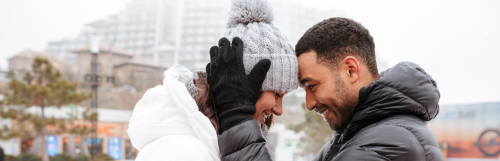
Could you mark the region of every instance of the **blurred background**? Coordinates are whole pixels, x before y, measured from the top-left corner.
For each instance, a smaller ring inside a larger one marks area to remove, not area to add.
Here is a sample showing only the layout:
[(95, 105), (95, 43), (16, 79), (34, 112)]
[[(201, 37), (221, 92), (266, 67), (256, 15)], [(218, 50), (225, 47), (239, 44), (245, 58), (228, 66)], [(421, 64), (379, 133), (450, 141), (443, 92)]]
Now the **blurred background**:
[[(216, 44), (224, 31), (231, 0), (15, 0), (0, 1), (0, 102), (1, 129), (0, 146), (9, 158), (36, 158), (46, 154), (53, 158), (83, 158), (92, 154), (117, 160), (133, 160), (138, 152), (132, 146), (126, 132), (133, 108), (146, 90), (162, 83), (163, 72), (174, 64), (180, 64), (193, 71), (202, 70), (209, 61), (209, 48)], [(306, 30), (322, 20), (332, 17), (347, 17), (359, 22), (369, 30), (375, 41), (379, 73), (402, 61), (416, 62), (437, 81), (441, 95), (439, 116), (428, 123), (438, 139), (444, 156), (449, 160), (499, 160), (500, 150), (500, 75), (500, 1), (456, 1), (452, 0), (434, 1), (427, 0), (413, 1), (380, 1), (358, 0), (348, 1), (326, 0), (267, 0), (273, 8), (275, 25), (283, 32), (294, 45)], [(304, 110), (305, 91), (298, 89), (284, 97), (284, 114), (276, 119), (268, 137), (269, 146), (274, 160), (310, 160), (334, 133), (318, 114)], [(37, 67), (34, 62), (51, 64), (52, 69), (60, 74), (46, 80), (64, 80), (68, 83), (54, 82), (59, 88), (46, 89), (55, 93), (63, 90), (73, 97), (35, 97), (36, 90), (29, 90), (28, 84), (37, 87), (36, 79), (27, 79), (26, 72), (46, 76), (42, 71), (36, 72)], [(96, 71), (92, 73), (92, 53), (97, 53)], [(97, 127), (92, 128), (92, 118), (98, 118)], [(60, 104), (43, 104), (61, 98)], [(92, 104), (90, 93), (94, 93), (97, 104)], [(94, 81), (98, 81), (99, 88), (93, 91)], [(93, 115), (89, 111), (97, 112), (99, 116)]]

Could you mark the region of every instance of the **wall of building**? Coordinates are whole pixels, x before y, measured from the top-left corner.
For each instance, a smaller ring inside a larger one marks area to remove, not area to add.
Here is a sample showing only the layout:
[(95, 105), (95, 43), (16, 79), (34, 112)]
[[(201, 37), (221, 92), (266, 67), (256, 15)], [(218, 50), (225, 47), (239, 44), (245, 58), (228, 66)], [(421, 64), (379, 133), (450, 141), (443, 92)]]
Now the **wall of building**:
[[(429, 126), (433, 131), (446, 157), (451, 158), (461, 158), (465, 159), (480, 158), (484, 159), (491, 158), (495, 159), (500, 157), (500, 133), (497, 133), (500, 129), (500, 102), (494, 103), (469, 104), (459, 105), (452, 105), (442, 106), (437, 117), (428, 123)], [(481, 151), (480, 146), (487, 152), (497, 153), (491, 156)], [(488, 132), (488, 130), (494, 130), (497, 132)], [(486, 132), (488, 133), (482, 137), (480, 136)]]
[(125, 64), (125, 65), (118, 67), (114, 69), (116, 74), (116, 79), (117, 84), (125, 84), (133, 86), (139, 90), (145, 90), (161, 84), (164, 77), (162, 72), (165, 72), (166, 68), (159, 68), (141, 65), (135, 64)]
[[(102, 80), (100, 85), (105, 86), (109, 84), (104, 78), (116, 74), (114, 68), (115, 65), (124, 63), (132, 59), (132, 55), (130, 56), (126, 56), (119, 54), (110, 54), (106, 52), (103, 52), (98, 54), (98, 74), (102, 76), (103, 80)], [(85, 86), (89, 82), (85, 82), (84, 78), (86, 74), (90, 74), (91, 72), (91, 66), (92, 54), (88, 53), (79, 53), (78, 56), (78, 62), (77, 60), (78, 68), (78, 82), (83, 85)]]
[[(126, 62), (132, 58), (132, 56), (125, 56), (118, 54), (111, 54), (103, 52), (98, 54), (98, 60), (97, 60), (99, 65), (98, 72), (100, 74), (106, 74), (111, 73), (111, 75), (113, 71), (113, 67), (116, 65), (121, 64)], [(79, 69), (81, 74), (90, 73), (91, 71), (91, 66), (92, 54), (88, 53), (82, 53), (78, 54), (78, 63)]]
[(27, 71), (31, 69), (31, 64), (33, 63), (33, 59), (27, 58), (11, 58), (13, 59), (9, 59), (9, 66), (8, 64), (9, 70), (22, 70)]

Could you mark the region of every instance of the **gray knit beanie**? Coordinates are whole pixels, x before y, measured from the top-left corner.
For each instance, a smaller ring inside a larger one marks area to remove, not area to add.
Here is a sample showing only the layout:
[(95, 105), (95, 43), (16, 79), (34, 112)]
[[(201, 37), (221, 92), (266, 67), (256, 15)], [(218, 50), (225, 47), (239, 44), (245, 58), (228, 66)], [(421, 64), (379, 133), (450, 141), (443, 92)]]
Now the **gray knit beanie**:
[(193, 78), (191, 79), (189, 79), (182, 83), (184, 83), (186, 87), (186, 88), (190, 94), (193, 99), (194, 99), (195, 101), (198, 96), (199, 91), (200, 89), (194, 84), (194, 80), (198, 79), (198, 75), (197, 72), (194, 72), (193, 74)]
[(262, 86), (262, 91), (275, 91), (279, 93), (286, 93), (298, 88), (298, 68), (297, 57), (295, 56), (293, 47), (287, 38), (277, 27), (272, 24), (274, 17), (272, 9), (265, 0), (232, 0), (232, 4), (228, 20), (227, 29), (223, 36), (230, 41), (235, 37), (239, 37), (244, 43), (244, 47), (243, 60), (246, 74), (249, 74), (252, 69), (257, 62), (262, 59), (268, 59), (272, 61), (270, 69)]

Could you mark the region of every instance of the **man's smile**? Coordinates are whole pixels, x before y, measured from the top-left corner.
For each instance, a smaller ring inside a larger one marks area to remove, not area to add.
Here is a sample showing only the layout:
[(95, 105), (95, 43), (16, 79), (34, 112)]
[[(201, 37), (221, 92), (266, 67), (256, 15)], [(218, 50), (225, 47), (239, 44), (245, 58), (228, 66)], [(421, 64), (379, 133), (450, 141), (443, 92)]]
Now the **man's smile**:
[(330, 110), (331, 109), (325, 106), (327, 105), (319, 105), (321, 106), (317, 106), (313, 109), (317, 112), (316, 113), (322, 116), (324, 121), (330, 122), (329, 121), (329, 113), (334, 111)]

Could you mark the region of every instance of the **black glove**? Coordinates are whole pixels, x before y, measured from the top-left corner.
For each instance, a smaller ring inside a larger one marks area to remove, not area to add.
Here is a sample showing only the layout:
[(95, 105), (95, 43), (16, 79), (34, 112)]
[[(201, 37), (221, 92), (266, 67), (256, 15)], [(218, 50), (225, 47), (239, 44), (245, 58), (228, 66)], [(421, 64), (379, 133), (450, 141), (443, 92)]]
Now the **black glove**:
[(229, 40), (225, 38), (221, 38), (219, 41), (219, 47), (213, 46), (210, 50), (211, 62), (206, 66), (207, 79), (209, 86), (214, 97), (214, 101), (220, 126), (219, 133), (221, 134), (226, 130), (247, 120), (253, 119), (252, 116), (256, 111), (255, 104), (262, 93), (261, 89), (262, 84), (271, 65), (271, 61), (267, 59), (260, 60), (253, 68), (249, 75), (245, 75), (245, 69), (243, 63), (243, 42), (239, 37), (234, 37), (231, 47)]

